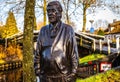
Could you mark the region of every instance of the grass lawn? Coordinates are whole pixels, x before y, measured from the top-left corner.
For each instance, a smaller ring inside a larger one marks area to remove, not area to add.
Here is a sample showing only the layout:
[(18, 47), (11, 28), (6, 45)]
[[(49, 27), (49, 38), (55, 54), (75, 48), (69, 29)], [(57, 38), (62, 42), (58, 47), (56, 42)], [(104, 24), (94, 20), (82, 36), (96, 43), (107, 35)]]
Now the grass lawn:
[(120, 82), (120, 68), (116, 69), (109, 70), (103, 73), (100, 73), (98, 74), (85, 79), (80, 79), (78, 78), (76, 82)]
[(103, 54), (91, 54), (89, 55), (79, 59), (79, 62), (80, 64), (83, 63), (90, 61), (97, 60), (100, 58), (103, 58), (107, 56)]

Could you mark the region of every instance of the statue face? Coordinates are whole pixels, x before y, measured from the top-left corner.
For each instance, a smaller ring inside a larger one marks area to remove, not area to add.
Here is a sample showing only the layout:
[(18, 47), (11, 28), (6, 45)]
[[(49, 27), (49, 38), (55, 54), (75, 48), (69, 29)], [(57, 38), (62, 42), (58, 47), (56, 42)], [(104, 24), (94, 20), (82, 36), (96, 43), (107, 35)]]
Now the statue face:
[(56, 5), (52, 5), (54, 6), (48, 6), (47, 8), (47, 12), (48, 18), (50, 23), (57, 23), (58, 22), (60, 17), (59, 16), (60, 12), (58, 10)]

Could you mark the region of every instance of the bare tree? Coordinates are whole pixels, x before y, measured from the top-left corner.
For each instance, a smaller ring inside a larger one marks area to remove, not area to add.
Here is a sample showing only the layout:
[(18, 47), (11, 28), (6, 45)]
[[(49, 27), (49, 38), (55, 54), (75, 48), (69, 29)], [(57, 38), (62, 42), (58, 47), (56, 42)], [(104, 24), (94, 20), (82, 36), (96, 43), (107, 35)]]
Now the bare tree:
[(45, 26), (47, 22), (46, 12), (46, 8), (47, 0), (40, 0), (42, 1), (38, 0), (40, 2), (44, 4), (38, 4), (37, 2), (37, 6), (41, 9), (42, 9), (43, 13), (43, 20)]
[[(119, 15), (120, 11), (120, 7), (119, 4), (120, 4), (119, 2), (118, 4), (119, 0), (109, 0), (111, 1), (107, 0), (59, 0), (62, 1), (62, 5), (64, 10), (63, 15), (64, 20), (68, 23), (72, 20), (71, 19), (73, 16), (74, 14), (74, 17), (77, 21), (78, 20), (80, 19), (76, 18), (75, 17), (79, 17), (77, 16), (82, 15), (83, 17), (83, 26), (82, 31), (85, 31), (86, 29), (86, 10), (91, 7), (92, 7), (92, 11), (94, 12), (94, 8), (95, 8), (93, 4), (95, 4), (97, 6), (103, 6), (103, 5), (108, 7), (114, 12)], [(2, 10), (9, 5), (11, 6), (9, 7), (11, 7), (9, 11), (10, 11), (14, 12), (15, 16), (17, 16), (18, 19), (19, 17), (23, 16), (24, 12), (25, 4), (25, 0), (2, 0), (2, 2), (0, 8)], [(46, 4), (50, 1), (52, 0), (36, 0), (36, 4), (37, 4), (35, 8), (36, 10), (36, 17), (37, 17), (36, 19), (37, 21), (40, 16), (40, 20), (42, 16), (44, 23), (45, 26), (47, 21), (46, 12)], [(7, 15), (8, 11), (5, 12), (7, 13), (3, 12), (6, 14), (3, 15), (2, 13), (1, 15), (2, 11), (0, 11), (0, 19), (2, 19), (0, 20), (5, 19), (5, 15)], [(75, 6), (75, 8), (74, 9), (71, 7)], [(79, 8), (82, 7), (82, 8), (80, 11)], [(21, 20), (20, 22), (22, 22)]]
[(76, 4), (77, 0), (62, 0), (63, 8), (64, 9), (63, 14), (64, 19), (67, 24), (70, 24), (74, 22), (71, 20), (71, 19), (73, 15), (74, 15), (76, 10), (77, 10), (78, 6), (78, 4)]
[(82, 31), (85, 32), (86, 30), (86, 13), (87, 9), (92, 5), (90, 4), (93, 4), (97, 1), (95, 0), (79, 0), (79, 3), (81, 3), (83, 7), (82, 6), (83, 10), (83, 26)]
[(46, 25), (46, 19), (47, 21), (46, 14), (46, 3), (47, 5), (46, 0), (44, 0), (44, 5), (43, 10), (44, 14), (43, 12), (44, 16), (44, 25)]
[(70, 0), (62, 0), (64, 5), (64, 10), (66, 11), (64, 11), (66, 18), (66, 23), (70, 24), (68, 23), (70, 23), (69, 17), (69, 13), (68, 15), (70, 6)]

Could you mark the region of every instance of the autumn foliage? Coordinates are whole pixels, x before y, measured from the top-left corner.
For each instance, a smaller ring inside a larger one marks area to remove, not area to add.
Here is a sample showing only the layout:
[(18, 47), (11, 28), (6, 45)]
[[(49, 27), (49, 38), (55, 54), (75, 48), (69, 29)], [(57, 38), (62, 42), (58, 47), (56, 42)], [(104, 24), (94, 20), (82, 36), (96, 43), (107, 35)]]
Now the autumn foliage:
[(8, 16), (6, 20), (6, 24), (2, 26), (1, 25), (0, 32), (0, 36), (3, 38), (7, 38), (19, 32), (18, 27), (17, 29), (17, 25), (14, 14), (12, 13), (14, 12), (10, 12), (9, 11)]
[(44, 22), (38, 22), (37, 25), (37, 30), (38, 30), (42, 29), (40, 28), (44, 26)]
[(1, 44), (0, 47), (0, 60), (8, 61), (12, 61), (21, 60), (23, 59), (21, 47), (18, 45), (13, 44), (15, 43), (9, 43), (7, 49), (6, 47), (6, 51), (5, 49)]

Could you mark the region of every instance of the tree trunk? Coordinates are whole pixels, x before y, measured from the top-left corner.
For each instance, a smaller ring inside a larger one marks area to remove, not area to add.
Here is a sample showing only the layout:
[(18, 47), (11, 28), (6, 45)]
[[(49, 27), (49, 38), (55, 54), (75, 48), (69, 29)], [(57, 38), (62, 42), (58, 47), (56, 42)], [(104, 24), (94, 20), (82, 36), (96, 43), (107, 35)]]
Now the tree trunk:
[(68, 25), (69, 24), (70, 24), (68, 13), (68, 11), (66, 11), (66, 15), (67, 21), (66, 19)]
[(44, 21), (44, 25), (46, 25), (46, 19), (47, 21), (46, 14), (46, 0), (44, 0), (44, 4), (43, 11)]
[(22, 82), (36, 82), (35, 79), (35, 77), (33, 65), (33, 35), (34, 21), (34, 17), (35, 11), (34, 13), (35, 4), (35, 0), (26, 0), (25, 12), (24, 19), (24, 28), (23, 43), (23, 79), (24, 81)]
[(67, 24), (70, 24), (69, 16), (68, 11), (69, 11), (69, 7), (70, 5), (69, 4), (70, 0), (68, 0), (66, 6), (67, 4), (66, 12)]
[(96, 3), (96, 0), (83, 0), (83, 4), (82, 2), (83, 6), (83, 25), (82, 32), (85, 32), (86, 30), (86, 11), (92, 4)]
[(83, 25), (82, 32), (85, 32), (86, 30), (86, 7), (84, 7), (83, 10)]

